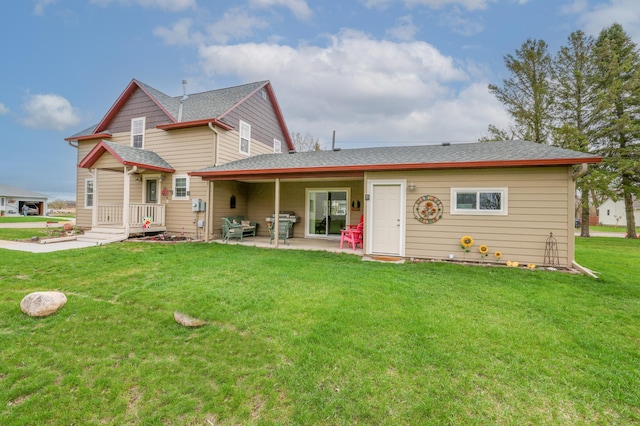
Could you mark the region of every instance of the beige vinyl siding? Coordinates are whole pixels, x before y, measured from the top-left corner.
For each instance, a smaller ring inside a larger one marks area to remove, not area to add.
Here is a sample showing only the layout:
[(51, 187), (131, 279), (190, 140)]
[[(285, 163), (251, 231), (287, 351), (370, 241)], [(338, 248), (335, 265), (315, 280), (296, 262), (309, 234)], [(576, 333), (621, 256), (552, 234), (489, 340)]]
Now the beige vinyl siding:
[[(545, 243), (551, 231), (557, 240), (561, 266), (569, 266), (573, 258), (573, 182), (570, 175), (570, 167), (550, 167), (546, 168), (524, 168), (432, 171), (419, 172), (369, 173), (366, 179), (405, 179), (416, 184), (416, 190), (407, 192), (405, 257), (446, 259), (452, 253), (456, 259), (479, 261), (483, 259), (478, 252), (478, 247), (483, 244), (489, 245), (490, 255), (485, 259), (493, 261), (495, 251), (502, 251), (502, 259), (541, 265), (544, 259)], [(508, 212), (507, 216), (493, 215), (451, 214), (451, 188), (508, 188)], [(440, 199), (444, 207), (443, 218), (432, 224), (419, 223), (414, 217), (413, 208), (415, 200), (424, 195), (431, 195)], [(473, 236), (475, 242), (469, 253), (464, 253), (460, 246), (460, 238), (465, 235)]]
[[(219, 143), (218, 164), (223, 164), (229, 162), (247, 158), (246, 154), (240, 152), (239, 147), (239, 134), (236, 130), (226, 131), (218, 130), (219, 136)], [(252, 128), (252, 136), (250, 144), (250, 153), (252, 156), (256, 155), (273, 153), (273, 147), (257, 142), (253, 135), (253, 125)]]

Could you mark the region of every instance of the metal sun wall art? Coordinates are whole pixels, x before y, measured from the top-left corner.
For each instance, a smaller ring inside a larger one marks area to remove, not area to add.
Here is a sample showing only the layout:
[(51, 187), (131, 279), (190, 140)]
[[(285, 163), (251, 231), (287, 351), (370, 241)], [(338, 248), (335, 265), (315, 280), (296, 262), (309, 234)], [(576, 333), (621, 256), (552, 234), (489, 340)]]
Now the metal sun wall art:
[(425, 195), (420, 197), (415, 201), (413, 209), (415, 219), (424, 224), (431, 224), (436, 222), (442, 218), (443, 210), (443, 204), (437, 197), (429, 195)]

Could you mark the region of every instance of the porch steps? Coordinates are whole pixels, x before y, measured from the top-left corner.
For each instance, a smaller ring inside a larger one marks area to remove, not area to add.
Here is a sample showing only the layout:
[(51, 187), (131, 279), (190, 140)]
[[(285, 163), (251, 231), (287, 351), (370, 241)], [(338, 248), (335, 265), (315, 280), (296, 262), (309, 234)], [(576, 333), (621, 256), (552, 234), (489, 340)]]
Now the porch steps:
[(77, 241), (93, 243), (97, 245), (101, 245), (113, 243), (123, 241), (128, 238), (124, 230), (120, 228), (92, 228), (92, 229), (77, 237)]

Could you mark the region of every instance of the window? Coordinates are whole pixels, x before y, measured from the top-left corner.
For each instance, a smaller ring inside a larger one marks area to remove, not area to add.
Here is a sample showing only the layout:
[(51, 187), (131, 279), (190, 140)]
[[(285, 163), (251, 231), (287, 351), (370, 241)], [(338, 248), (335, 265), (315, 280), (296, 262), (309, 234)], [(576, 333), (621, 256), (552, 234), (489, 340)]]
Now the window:
[(250, 153), (251, 128), (250, 125), (240, 120), (240, 131), (239, 152), (249, 155)]
[(94, 204), (94, 183), (93, 179), (86, 179), (85, 182), (85, 208), (92, 208)]
[(174, 176), (173, 181), (173, 199), (177, 200), (182, 199), (188, 199), (189, 195), (189, 186), (188, 177), (183, 175)]
[(274, 139), (273, 144), (273, 152), (276, 153), (280, 153), (282, 152), (281, 145), (282, 145), (280, 140)]
[(5, 206), (5, 199), (4, 197), (0, 197), (0, 206)]
[(131, 146), (135, 148), (144, 148), (144, 138), (145, 122), (145, 118), (143, 117), (141, 118), (135, 118), (131, 120)]
[(451, 188), (451, 214), (464, 214), (507, 215), (507, 188), (491, 189), (457, 188)]

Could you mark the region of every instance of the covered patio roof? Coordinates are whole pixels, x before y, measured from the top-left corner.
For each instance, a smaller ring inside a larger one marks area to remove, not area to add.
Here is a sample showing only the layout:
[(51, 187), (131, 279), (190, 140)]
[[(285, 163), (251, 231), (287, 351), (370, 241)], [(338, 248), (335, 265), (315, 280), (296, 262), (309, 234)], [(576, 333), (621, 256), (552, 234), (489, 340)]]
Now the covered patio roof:
[(295, 152), (279, 154), (265, 154), (202, 169), (190, 173), (191, 176), (198, 176), (205, 180), (265, 179), (278, 177), (287, 178), (303, 177), (308, 175), (332, 177), (363, 176), (368, 171), (438, 169), (544, 166), (558, 166), (600, 162), (601, 158), (594, 155), (526, 141), (502, 141), (477, 143), (366, 148), (325, 151)]

